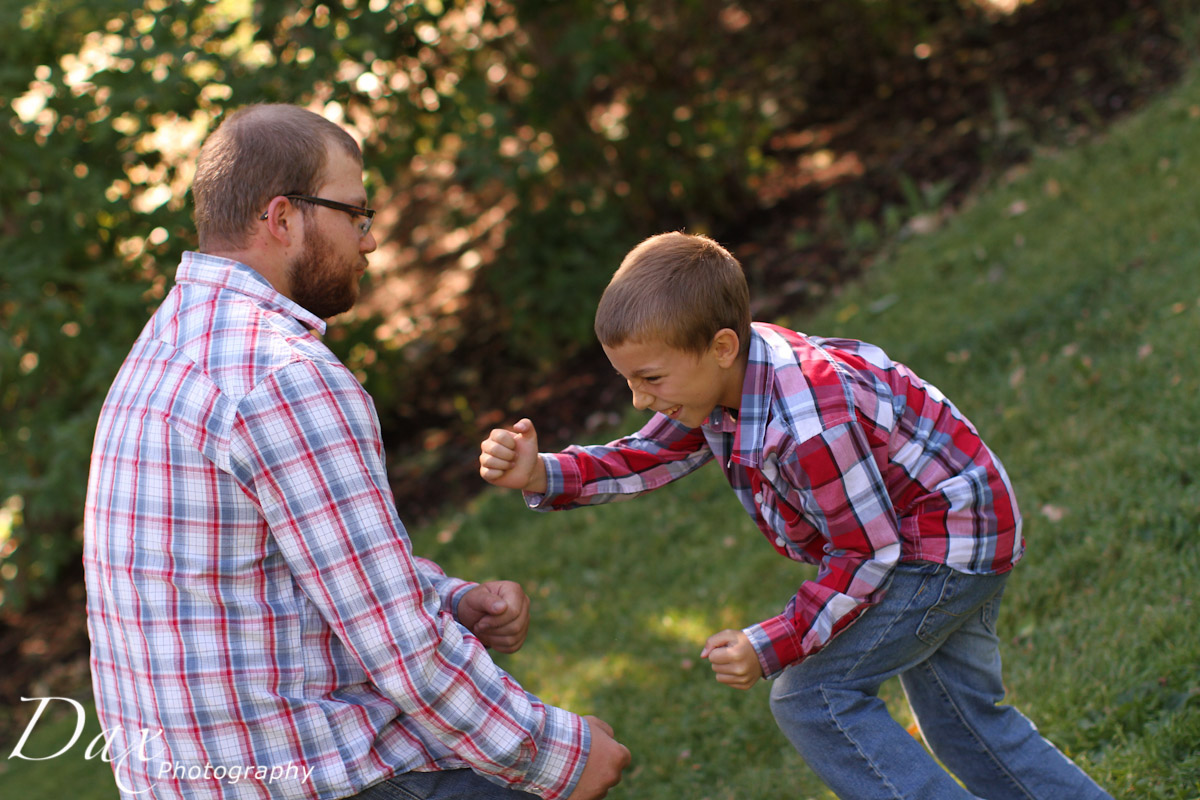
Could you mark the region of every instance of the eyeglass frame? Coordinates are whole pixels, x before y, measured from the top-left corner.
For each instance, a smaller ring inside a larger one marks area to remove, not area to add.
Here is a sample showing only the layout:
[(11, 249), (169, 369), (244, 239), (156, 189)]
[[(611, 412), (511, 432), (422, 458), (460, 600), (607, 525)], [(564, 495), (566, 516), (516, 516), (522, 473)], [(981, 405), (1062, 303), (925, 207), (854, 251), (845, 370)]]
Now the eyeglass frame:
[[(286, 194), (281, 196), (289, 200), (298, 200), (308, 202), (344, 212), (354, 216), (361, 216), (365, 218), (365, 222), (359, 225), (360, 237), (366, 237), (370, 231), (376, 211), (370, 208), (357, 206), (314, 196), (295, 194)], [(258, 219), (262, 222), (268, 218), (269, 211), (265, 211)]]

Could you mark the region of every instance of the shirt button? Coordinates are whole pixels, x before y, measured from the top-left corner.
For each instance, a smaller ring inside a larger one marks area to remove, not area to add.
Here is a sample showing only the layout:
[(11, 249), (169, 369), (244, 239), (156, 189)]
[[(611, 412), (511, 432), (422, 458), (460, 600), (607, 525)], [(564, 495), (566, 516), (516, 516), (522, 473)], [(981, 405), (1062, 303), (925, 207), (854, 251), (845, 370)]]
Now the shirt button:
[(781, 537), (776, 537), (775, 542), (778, 547), (783, 547), (785, 544), (785, 540)]
[(754, 499), (757, 504), (761, 505), (763, 501), (763, 495), (761, 491), (754, 494)]

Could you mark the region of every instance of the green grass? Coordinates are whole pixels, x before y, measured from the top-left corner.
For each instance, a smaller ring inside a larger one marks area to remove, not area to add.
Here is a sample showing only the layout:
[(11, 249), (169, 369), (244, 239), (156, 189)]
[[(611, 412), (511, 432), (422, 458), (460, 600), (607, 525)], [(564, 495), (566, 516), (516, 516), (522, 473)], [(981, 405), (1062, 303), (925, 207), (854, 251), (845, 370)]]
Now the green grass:
[[(992, 189), (935, 234), (909, 240), (815, 315), (779, 320), (806, 331), (871, 340), (939, 386), (969, 415), (1009, 468), (1025, 513), (1028, 554), (1010, 582), (1001, 623), (1009, 698), (1035, 720), (1046, 734), (1122, 800), (1198, 800), (1200, 788), (1200, 412), (1200, 80), (1196, 77), (1098, 141), (1061, 155), (1043, 157), (1009, 182)], [(533, 598), (534, 627), (523, 651), (500, 662), (547, 701), (610, 720), (636, 759), (615, 800), (831, 798), (775, 728), (767, 706), (767, 685), (742, 693), (717, 684), (698, 654), (707, 634), (775, 615), (811, 570), (780, 559), (763, 540), (712, 467), (648, 498), (550, 516), (528, 513), (513, 494), (490, 491), (438, 523), (412, 532), (416, 550), (463, 577), (519, 579)], [(81, 757), (88, 734), (70, 755), (48, 762), (0, 762), (0, 794), (28, 796), (113, 797), (107, 766)], [(887, 686), (889, 705), (907, 722), (899, 691)]]
[[(1043, 157), (1002, 186), (994, 187), (934, 235), (911, 239), (816, 315), (780, 320), (806, 331), (872, 340), (941, 387), (975, 422), (1013, 476), (1026, 520), (1027, 557), (1013, 574), (1001, 623), (1009, 698), (1118, 798), (1197, 800), (1200, 789), (1200, 447), (1200, 117), (1200, 83), (1194, 78), (1142, 114), (1113, 128), (1103, 139), (1062, 155)], [(609, 719), (635, 755), (635, 766), (613, 798), (830, 798), (774, 727), (763, 683), (746, 694), (718, 685), (697, 655), (707, 634), (776, 614), (808, 571), (774, 555), (712, 467), (651, 496), (605, 507), (542, 516), (525, 511), (517, 497), (491, 491), (441, 525), (414, 532), (416, 546), (462, 576), (520, 579), (534, 598), (535, 627), (524, 650), (502, 663), (530, 688), (556, 703)], [(907, 714), (895, 687), (889, 687), (889, 703), (902, 718)]]

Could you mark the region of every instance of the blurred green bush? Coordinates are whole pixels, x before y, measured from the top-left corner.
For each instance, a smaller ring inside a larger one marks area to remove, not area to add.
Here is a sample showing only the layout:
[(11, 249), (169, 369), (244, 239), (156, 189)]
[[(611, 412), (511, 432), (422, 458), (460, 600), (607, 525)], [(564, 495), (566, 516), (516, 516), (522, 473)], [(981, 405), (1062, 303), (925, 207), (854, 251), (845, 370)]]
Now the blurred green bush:
[[(753, 210), (752, 186), (770, 165), (766, 143), (804, 112), (814, 91), (874, 92), (882, 68), (938, 28), (992, 24), (974, 0), (842, 0), (836, 3), (714, 0), (417, 0), (167, 2), (163, 0), (0, 0), (0, 104), (5, 110), (0, 132), (0, 568), (5, 604), (18, 605), (50, 584), (78, 554), (88, 458), (96, 417), (108, 385), (141, 326), (170, 286), (178, 255), (193, 243), (187, 192), (194, 156), (203, 137), (226, 109), (259, 100), (310, 104), (356, 131), (365, 146), (369, 185), (398, 269), (456, 268), (471, 278), (483, 336), (499, 336), (514, 365), (552, 366), (590, 341), (594, 301), (624, 252), (641, 237), (667, 229), (713, 230)], [(405, 338), (369, 312), (338, 325), (329, 339), (376, 397), (385, 427), (400, 425), (411, 410), (394, 387), (420, 371), (425, 350), (456, 347), (455, 322)]]

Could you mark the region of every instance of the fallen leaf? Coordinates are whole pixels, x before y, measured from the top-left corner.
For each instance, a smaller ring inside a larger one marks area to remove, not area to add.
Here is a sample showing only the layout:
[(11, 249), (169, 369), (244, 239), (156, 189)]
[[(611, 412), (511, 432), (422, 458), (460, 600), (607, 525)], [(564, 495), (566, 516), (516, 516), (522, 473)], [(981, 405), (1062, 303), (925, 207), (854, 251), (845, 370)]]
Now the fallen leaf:
[(892, 293), (879, 298), (868, 305), (868, 311), (874, 314), (880, 313), (889, 308), (899, 301), (899, 294)]
[(960, 363), (964, 363), (969, 360), (971, 354), (969, 349), (964, 349), (956, 351), (950, 351), (946, 353), (946, 360), (950, 363), (955, 364)]
[(920, 214), (912, 218), (907, 225), (908, 229), (915, 235), (926, 235), (935, 231), (939, 226), (939, 221), (936, 215), (930, 214)]
[(1049, 504), (1044, 504), (1040, 510), (1043, 515), (1052, 522), (1056, 523), (1062, 520), (1066, 514), (1066, 509), (1062, 507)]

